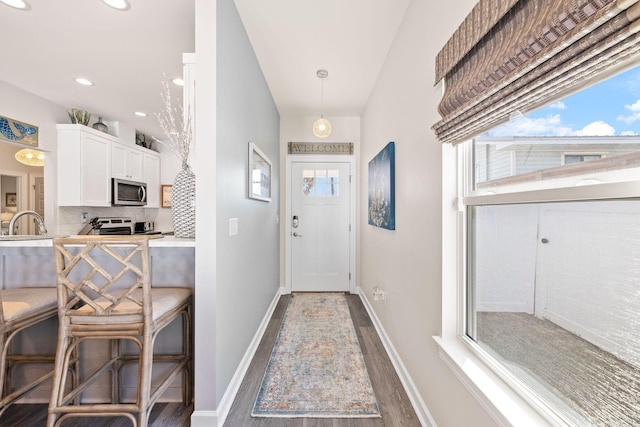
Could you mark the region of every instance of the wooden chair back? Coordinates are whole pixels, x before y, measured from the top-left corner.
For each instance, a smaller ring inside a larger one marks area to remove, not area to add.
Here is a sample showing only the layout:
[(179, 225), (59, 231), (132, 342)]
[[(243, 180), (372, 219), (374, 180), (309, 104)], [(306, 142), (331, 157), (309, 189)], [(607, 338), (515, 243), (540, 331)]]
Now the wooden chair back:
[(73, 319), (71, 323), (141, 323), (152, 318), (152, 307), (150, 295), (150, 267), (148, 239), (141, 236), (79, 236), (54, 239), (54, 251), (57, 269), (58, 297), (58, 308), (61, 315), (68, 315)]

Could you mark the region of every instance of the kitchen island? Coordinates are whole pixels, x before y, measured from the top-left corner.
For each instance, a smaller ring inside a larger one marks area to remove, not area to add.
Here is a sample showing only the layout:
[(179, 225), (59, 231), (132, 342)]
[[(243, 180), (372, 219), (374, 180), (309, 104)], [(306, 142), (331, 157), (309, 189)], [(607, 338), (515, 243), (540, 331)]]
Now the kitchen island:
[[(3, 240), (4, 236), (0, 236), (0, 284), (2, 289), (27, 286), (32, 287), (55, 286), (55, 276), (56, 272), (52, 246), (53, 238), (41, 239), (15, 240)], [(171, 236), (151, 235), (149, 239), (151, 262), (151, 277), (153, 286), (185, 286), (194, 288), (195, 260), (195, 239), (178, 238)]]
[[(3, 289), (23, 287), (56, 287), (56, 270), (53, 249), (52, 239), (4, 240), (0, 235), (0, 283)], [(195, 284), (195, 240), (179, 238), (172, 236), (150, 236), (149, 243), (151, 262), (151, 281), (153, 286), (189, 287), (193, 289)], [(57, 319), (52, 319), (25, 331), (16, 337), (14, 344), (26, 352), (43, 353), (55, 353), (57, 330)], [(172, 352), (181, 342), (182, 324), (180, 319), (166, 328), (158, 337), (155, 343), (155, 349), (160, 352)], [(48, 366), (21, 366), (12, 379), (12, 386), (15, 387), (46, 372)], [(91, 348), (86, 354), (86, 368), (91, 369), (102, 361), (102, 356), (106, 350), (102, 343), (88, 342)], [(86, 398), (98, 401), (106, 401), (109, 395), (109, 382), (100, 380), (89, 389)], [(47, 402), (50, 394), (49, 381), (44, 386), (25, 397), (24, 402)], [(164, 393), (160, 401), (180, 401), (182, 396), (179, 380)], [(123, 397), (131, 397), (136, 384), (136, 377), (134, 369), (130, 376), (126, 376), (123, 382)], [(134, 352), (136, 347), (127, 345)], [(165, 369), (159, 366), (153, 369)]]

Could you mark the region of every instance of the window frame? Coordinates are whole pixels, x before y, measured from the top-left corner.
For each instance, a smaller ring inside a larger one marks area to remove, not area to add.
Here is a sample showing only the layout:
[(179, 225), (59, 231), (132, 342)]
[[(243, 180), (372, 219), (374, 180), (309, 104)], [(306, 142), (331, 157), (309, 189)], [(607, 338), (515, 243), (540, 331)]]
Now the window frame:
[(500, 425), (554, 425), (569, 426), (563, 417), (540, 397), (527, 385), (510, 372), (465, 334), (469, 311), (466, 303), (468, 294), (467, 281), (469, 270), (467, 251), (468, 247), (468, 207), (475, 206), (554, 202), (626, 199), (640, 197), (640, 168), (594, 174), (595, 178), (587, 179), (591, 174), (545, 181), (542, 185), (507, 185), (494, 189), (474, 190), (473, 144), (469, 141), (454, 147), (444, 144), (442, 153), (443, 207), (443, 225), (442, 248), (443, 258), (442, 291), (442, 335), (434, 338), (439, 347), (441, 357), (456, 375)]

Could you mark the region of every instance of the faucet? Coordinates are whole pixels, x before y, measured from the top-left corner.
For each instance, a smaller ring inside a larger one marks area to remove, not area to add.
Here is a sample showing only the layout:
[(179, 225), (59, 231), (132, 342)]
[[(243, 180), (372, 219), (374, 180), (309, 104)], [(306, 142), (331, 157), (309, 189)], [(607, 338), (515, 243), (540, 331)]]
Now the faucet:
[(9, 224), (9, 235), (14, 235), (14, 226), (17, 219), (24, 215), (33, 215), (38, 223), (38, 230), (41, 236), (47, 233), (47, 230), (44, 224), (44, 221), (40, 214), (34, 211), (26, 210), (27, 211), (22, 211), (15, 214), (11, 220)]

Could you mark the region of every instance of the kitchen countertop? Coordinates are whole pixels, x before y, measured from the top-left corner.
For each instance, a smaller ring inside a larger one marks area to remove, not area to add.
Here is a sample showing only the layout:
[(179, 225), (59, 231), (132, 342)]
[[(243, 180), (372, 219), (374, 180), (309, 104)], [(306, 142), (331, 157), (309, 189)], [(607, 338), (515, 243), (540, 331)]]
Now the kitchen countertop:
[[(34, 236), (23, 236), (20, 240), (18, 236), (0, 236), (0, 247), (52, 247), (52, 239), (57, 236), (53, 236), (46, 238), (34, 238)], [(195, 239), (180, 238), (170, 235), (164, 235), (160, 237), (153, 235), (149, 240), (149, 247), (164, 247), (168, 248), (175, 247), (195, 247)]]

